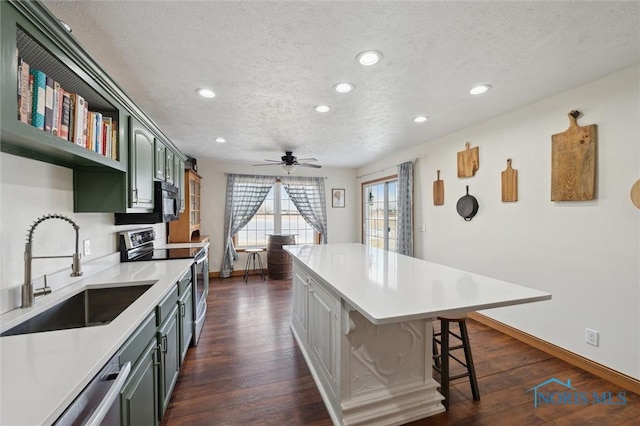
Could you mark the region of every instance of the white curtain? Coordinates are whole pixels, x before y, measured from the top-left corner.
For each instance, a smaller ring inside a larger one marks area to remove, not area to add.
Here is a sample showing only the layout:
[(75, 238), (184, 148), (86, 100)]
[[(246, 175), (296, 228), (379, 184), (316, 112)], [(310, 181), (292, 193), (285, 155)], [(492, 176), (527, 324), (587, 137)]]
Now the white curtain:
[(251, 220), (265, 199), (275, 181), (276, 177), (272, 176), (243, 175), (229, 174), (227, 181), (226, 203), (225, 207), (224, 252), (220, 276), (223, 277), (229, 277), (234, 267), (234, 261), (239, 259), (232, 240), (232, 236), (234, 235)]
[(287, 176), (281, 178), (282, 183), (289, 196), (301, 215), (305, 220), (314, 230), (320, 234), (320, 241), (323, 245), (327, 243), (327, 222), (324, 178), (320, 177), (297, 177)]
[(413, 181), (414, 162), (406, 162), (398, 166), (398, 182), (397, 205), (397, 237), (398, 253), (410, 256), (413, 256)]

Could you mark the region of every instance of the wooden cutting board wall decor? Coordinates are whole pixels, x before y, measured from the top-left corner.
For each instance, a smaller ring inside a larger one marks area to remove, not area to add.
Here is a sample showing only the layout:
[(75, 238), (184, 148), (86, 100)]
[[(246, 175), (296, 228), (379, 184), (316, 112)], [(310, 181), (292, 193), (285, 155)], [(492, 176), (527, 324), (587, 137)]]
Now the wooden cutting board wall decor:
[(474, 176), (479, 168), (479, 147), (470, 148), (470, 143), (466, 141), (465, 146), (465, 150), (461, 151), (457, 153), (457, 167), (458, 177), (470, 177)]
[(440, 170), (437, 170), (437, 180), (433, 182), (433, 204), (436, 206), (440, 206), (444, 204), (444, 181), (440, 179)]
[(507, 166), (505, 170), (501, 172), (501, 184), (502, 202), (517, 202), (517, 170), (513, 169), (511, 165), (512, 161), (509, 157), (507, 160)]
[(578, 201), (593, 200), (595, 196), (595, 180), (597, 137), (597, 125), (593, 124), (585, 126), (578, 126), (577, 119), (580, 115), (580, 111), (571, 111), (568, 115), (570, 124), (568, 129), (564, 132), (552, 135), (552, 158), (551, 201)]
[(639, 210), (640, 208), (640, 179), (638, 179), (631, 188), (630, 195), (632, 202)]

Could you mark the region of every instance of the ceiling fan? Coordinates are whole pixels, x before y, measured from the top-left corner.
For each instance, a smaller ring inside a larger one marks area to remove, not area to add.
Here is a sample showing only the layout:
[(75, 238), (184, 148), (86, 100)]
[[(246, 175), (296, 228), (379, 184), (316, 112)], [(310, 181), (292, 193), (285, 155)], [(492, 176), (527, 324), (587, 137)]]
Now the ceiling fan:
[(267, 163), (254, 164), (254, 166), (280, 165), (287, 174), (291, 174), (298, 166), (302, 167), (321, 168), (321, 165), (313, 164), (308, 163), (318, 161), (316, 158), (303, 158), (298, 161), (297, 157), (293, 155), (292, 151), (285, 151), (285, 155), (281, 157), (281, 160), (271, 160), (267, 159), (265, 160)]

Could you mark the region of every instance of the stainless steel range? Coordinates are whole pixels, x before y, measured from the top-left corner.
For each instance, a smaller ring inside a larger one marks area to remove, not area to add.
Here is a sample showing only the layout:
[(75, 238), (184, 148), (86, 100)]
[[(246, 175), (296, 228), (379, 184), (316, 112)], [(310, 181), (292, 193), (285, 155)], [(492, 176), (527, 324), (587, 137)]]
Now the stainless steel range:
[(192, 280), (194, 323), (194, 337), (192, 341), (192, 346), (196, 346), (203, 327), (207, 308), (206, 300), (209, 289), (209, 275), (208, 248), (186, 244), (163, 244), (160, 248), (155, 248), (155, 231), (151, 228), (138, 229), (120, 232), (119, 238), (121, 262), (149, 261), (179, 259), (193, 259), (192, 274)]

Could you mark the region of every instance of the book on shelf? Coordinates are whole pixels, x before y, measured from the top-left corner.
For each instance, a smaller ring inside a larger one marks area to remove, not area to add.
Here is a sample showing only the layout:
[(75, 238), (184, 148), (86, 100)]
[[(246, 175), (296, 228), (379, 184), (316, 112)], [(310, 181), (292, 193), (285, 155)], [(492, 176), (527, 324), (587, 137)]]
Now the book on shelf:
[(69, 128), (68, 141), (75, 144), (75, 111), (76, 93), (69, 93)]
[(74, 111), (73, 141), (76, 145), (81, 146), (86, 148), (86, 118), (85, 107), (86, 103), (84, 99), (80, 95), (76, 94), (72, 94), (71, 98)]
[(33, 105), (32, 107), (33, 99), (33, 92), (34, 78), (33, 74), (29, 73), (29, 79), (28, 108), (29, 108), (28, 112), (27, 123), (30, 124), (32, 123), (32, 119)]
[(111, 152), (112, 127), (112, 117), (103, 116), (103, 132), (102, 136), (103, 150), (103, 155), (109, 158), (113, 158)]
[(33, 76), (32, 121), (31, 125), (44, 131), (45, 119), (45, 104), (46, 82), (46, 77), (45, 73), (37, 69), (31, 69), (31, 73)]
[(62, 89), (61, 117), (59, 135), (60, 139), (68, 140), (69, 136), (70, 116), (71, 116), (70, 109), (70, 94)]
[(90, 111), (87, 112), (86, 139), (86, 148), (92, 151), (95, 151), (95, 141), (94, 137), (95, 129), (95, 114)]
[(62, 107), (62, 90), (60, 85), (57, 81), (53, 81), (53, 113), (52, 130), (52, 134), (59, 137), (59, 131), (61, 123)]
[(95, 152), (103, 155), (104, 153), (102, 146), (102, 114), (95, 111), (94, 115), (95, 119), (94, 124), (95, 128), (94, 129), (94, 142)]
[(30, 124), (29, 117), (31, 113), (31, 105), (32, 99), (30, 85), (30, 65), (21, 58), (19, 58), (18, 89), (18, 119), (22, 122)]
[(17, 74), (17, 117), (19, 121), (21, 119), (22, 97), (22, 65), (23, 59), (19, 56), (19, 52), (16, 48), (16, 57), (18, 65)]
[(53, 107), (54, 101), (54, 85), (53, 87), (54, 80), (50, 76), (46, 76), (45, 99), (45, 124), (44, 128), (45, 132), (52, 133), (54, 109)]
[(118, 160), (118, 155), (117, 136), (118, 132), (117, 121), (112, 119), (111, 134), (111, 158), (115, 160)]

